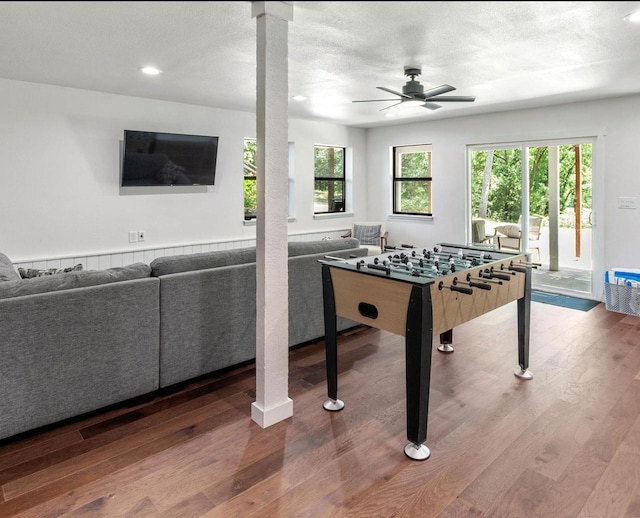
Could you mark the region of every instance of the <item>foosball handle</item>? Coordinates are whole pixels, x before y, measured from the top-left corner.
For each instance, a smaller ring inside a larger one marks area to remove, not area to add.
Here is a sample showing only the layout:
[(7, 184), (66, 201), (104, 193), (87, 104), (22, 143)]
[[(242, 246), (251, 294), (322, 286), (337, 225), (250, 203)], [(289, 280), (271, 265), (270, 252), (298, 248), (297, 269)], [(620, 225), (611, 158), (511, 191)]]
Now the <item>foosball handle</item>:
[(495, 278), (507, 281), (510, 281), (512, 277), (506, 274), (501, 274), (493, 272), (491, 272), (489, 278)]
[(491, 284), (481, 283), (472, 282), (472, 281), (468, 283), (470, 287), (475, 287), (481, 289), (487, 290), (491, 290)]
[(450, 289), (451, 291), (455, 291), (466, 294), (471, 295), (473, 294), (473, 290), (471, 288), (467, 288), (453, 285), (449, 286), (445, 286), (443, 282), (444, 281), (440, 281), (438, 286), (439, 290), (446, 288)]

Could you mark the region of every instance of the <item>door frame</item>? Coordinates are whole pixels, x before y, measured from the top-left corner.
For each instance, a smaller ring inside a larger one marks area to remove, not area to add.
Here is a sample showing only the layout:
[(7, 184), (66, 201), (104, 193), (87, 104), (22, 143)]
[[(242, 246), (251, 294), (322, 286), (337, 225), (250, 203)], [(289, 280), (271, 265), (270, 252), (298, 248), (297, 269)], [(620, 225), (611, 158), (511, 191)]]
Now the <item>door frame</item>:
[(558, 287), (551, 288), (552, 292), (590, 298), (596, 300), (603, 301), (604, 279), (604, 239), (602, 230), (604, 229), (604, 182), (603, 175), (604, 149), (604, 133), (595, 135), (580, 135), (568, 138), (553, 138), (533, 140), (508, 141), (467, 145), (466, 206), (466, 228), (467, 242), (471, 242), (472, 230), (471, 184), (472, 160), (472, 153), (476, 151), (484, 151), (511, 148), (520, 148), (522, 158), (521, 183), (521, 208), (523, 228), (522, 248), (528, 250), (529, 183), (528, 158), (529, 148), (538, 147), (549, 147), (587, 143), (592, 144), (592, 231), (591, 254), (591, 292), (579, 292)]

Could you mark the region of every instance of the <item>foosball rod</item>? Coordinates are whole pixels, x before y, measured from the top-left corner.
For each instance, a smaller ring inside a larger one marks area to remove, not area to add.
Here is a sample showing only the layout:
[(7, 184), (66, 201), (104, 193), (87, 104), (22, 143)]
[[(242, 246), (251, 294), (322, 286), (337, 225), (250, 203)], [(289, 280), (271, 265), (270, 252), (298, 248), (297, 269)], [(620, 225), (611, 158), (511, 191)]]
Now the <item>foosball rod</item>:
[[(369, 268), (375, 270), (384, 271), (388, 276), (392, 272), (400, 273), (405, 274), (412, 274), (413, 270), (409, 270), (408, 267), (404, 267), (404, 265), (376, 264), (369, 263), (365, 265)], [(434, 279), (439, 276), (432, 272), (426, 270), (422, 272), (422, 276), (423, 276), (429, 279)], [(420, 272), (415, 272), (419, 274), (416, 276), (421, 276)]]
[[(470, 267), (476, 266), (480, 266), (483, 264), (488, 264), (494, 260), (489, 259), (477, 257), (472, 257), (472, 259), (465, 258), (461, 258), (452, 254), (447, 255), (443, 254), (430, 253), (428, 258), (426, 254), (420, 254), (422, 257), (418, 257), (418, 254), (411, 256), (416, 257), (421, 258), (425, 260), (436, 260), (446, 262), (448, 262), (452, 260), (456, 262), (466, 266), (466, 263), (471, 263)], [(481, 264), (473, 265), (473, 259), (481, 261)]]
[(491, 283), (500, 285), (504, 284), (502, 280), (495, 280), (487, 278), (479, 277), (472, 277), (470, 273), (468, 273), (466, 277), (467, 281), (476, 280), (480, 280), (487, 283)]
[(453, 285), (461, 284), (465, 284), (469, 286), (469, 287), (473, 287), (485, 290), (491, 290), (492, 286), (489, 284), (485, 283), (481, 283), (470, 281), (461, 281), (456, 277), (454, 277), (453, 281)]

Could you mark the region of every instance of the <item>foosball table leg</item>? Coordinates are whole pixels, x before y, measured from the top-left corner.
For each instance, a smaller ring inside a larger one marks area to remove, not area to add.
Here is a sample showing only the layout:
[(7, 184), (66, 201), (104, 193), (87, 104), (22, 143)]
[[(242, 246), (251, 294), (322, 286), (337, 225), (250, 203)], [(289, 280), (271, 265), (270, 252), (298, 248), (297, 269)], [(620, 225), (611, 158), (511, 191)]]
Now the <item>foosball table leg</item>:
[(425, 444), (417, 445), (410, 442), (404, 448), (405, 454), (410, 458), (414, 460), (425, 460), (429, 458), (431, 454), (430, 450)]
[(514, 373), (515, 376), (521, 379), (528, 380), (533, 379), (533, 373), (528, 369), (523, 369), (521, 368), (520, 370), (516, 370)]
[(519, 369), (514, 372), (514, 375), (520, 379), (527, 380), (533, 379), (533, 373), (528, 369), (529, 363), (530, 325), (532, 272), (530, 267), (515, 269), (525, 275), (524, 296), (517, 300), (518, 353)]
[(441, 352), (446, 353), (453, 353), (454, 349), (451, 345), (453, 341), (453, 331), (452, 329), (440, 334), (440, 344), (437, 349)]
[(328, 411), (340, 411), (345, 407), (344, 402), (337, 397), (338, 390), (337, 347), (337, 317), (335, 307), (334, 292), (329, 269), (326, 265), (322, 265), (322, 271), (324, 302), (325, 332), (325, 347), (328, 391), (328, 399), (324, 401), (323, 408)]
[(425, 460), (429, 458), (431, 453), (426, 444), (429, 397), (432, 345), (433, 341), (431, 299), (429, 287), (414, 286), (412, 289), (407, 314), (407, 323), (405, 339), (406, 402), (407, 430), (407, 438), (409, 442), (404, 449), (405, 455), (414, 460)]

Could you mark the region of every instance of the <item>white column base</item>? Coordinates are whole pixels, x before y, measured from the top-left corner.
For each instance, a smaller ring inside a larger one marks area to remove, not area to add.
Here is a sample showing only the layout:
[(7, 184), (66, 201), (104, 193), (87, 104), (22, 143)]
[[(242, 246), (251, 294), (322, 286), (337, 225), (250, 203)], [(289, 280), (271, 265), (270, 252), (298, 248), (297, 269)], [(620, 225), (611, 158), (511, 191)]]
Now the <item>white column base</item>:
[(263, 428), (268, 427), (276, 423), (293, 416), (293, 403), (292, 399), (288, 398), (283, 403), (277, 406), (265, 409), (256, 402), (252, 403), (251, 412), (252, 421), (254, 421)]

